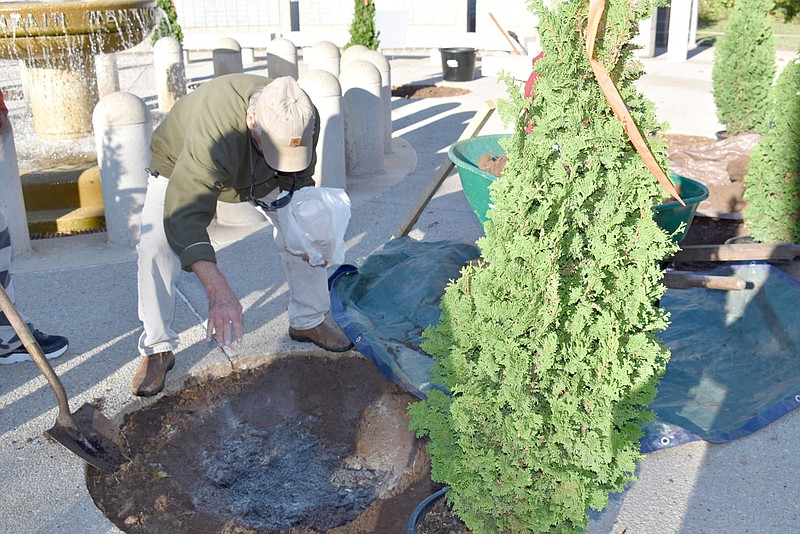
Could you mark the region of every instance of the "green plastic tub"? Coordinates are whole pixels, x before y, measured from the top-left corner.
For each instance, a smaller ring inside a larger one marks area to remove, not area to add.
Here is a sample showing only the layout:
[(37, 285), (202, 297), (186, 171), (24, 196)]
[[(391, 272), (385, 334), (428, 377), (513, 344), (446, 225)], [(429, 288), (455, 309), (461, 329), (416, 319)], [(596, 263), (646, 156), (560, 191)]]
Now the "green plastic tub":
[[(457, 168), (464, 193), (474, 213), (481, 224), (486, 223), (486, 214), (492, 206), (489, 194), (489, 186), (497, 177), (479, 168), (477, 163), (481, 156), (487, 153), (495, 154), (499, 157), (506, 154), (500, 144), (501, 140), (507, 138), (509, 134), (497, 134), (471, 138), (457, 142), (450, 147), (448, 155)], [(677, 230), (683, 222), (687, 223), (682, 231), (675, 234), (673, 238), (676, 242), (681, 242), (689, 228), (699, 204), (708, 197), (709, 191), (702, 183), (671, 173), (671, 178), (678, 188), (686, 205), (682, 206), (678, 201), (672, 201), (654, 207), (654, 220), (666, 231), (671, 234)]]

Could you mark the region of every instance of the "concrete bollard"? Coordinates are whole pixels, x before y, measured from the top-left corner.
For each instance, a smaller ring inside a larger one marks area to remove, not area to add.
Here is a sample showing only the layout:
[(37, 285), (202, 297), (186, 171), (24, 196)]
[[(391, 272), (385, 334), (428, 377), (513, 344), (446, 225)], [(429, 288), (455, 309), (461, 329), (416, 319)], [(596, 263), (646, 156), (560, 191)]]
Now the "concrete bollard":
[(390, 65), (388, 60), (382, 53), (372, 50), (367, 49), (357, 53), (356, 58), (368, 61), (374, 65), (380, 73), (381, 79), (381, 91), (383, 124), (384, 130), (383, 134), (384, 146), (384, 153), (389, 155), (392, 151), (392, 124), (391, 115), (392, 111), (391, 98), (391, 78)]
[(187, 91), (182, 45), (175, 37), (166, 36), (158, 39), (153, 46), (154, 66), (154, 73), (158, 104), (158, 110), (164, 113), (168, 113), (179, 98), (185, 95)]
[(118, 68), (116, 54), (111, 53), (107, 54), (100, 54), (95, 57), (95, 66), (98, 88), (98, 97), (101, 98), (107, 95), (120, 90)]
[(344, 49), (342, 52), (340, 60), (340, 69), (344, 69), (348, 64), (355, 60), (360, 59), (361, 54), (370, 50), (369, 48), (363, 45), (353, 45)]
[(312, 46), (309, 50), (309, 57), (308, 66), (310, 70), (319, 70), (328, 72), (338, 78), (340, 71), (341, 52), (338, 46), (329, 41), (319, 41)]
[(147, 185), (147, 174), (145, 170), (150, 159), (149, 146), (153, 128), (151, 115), (145, 104), (135, 95), (125, 92), (118, 92), (109, 95), (100, 100), (93, 112), (93, 122), (98, 163), (102, 185), (102, 191), (109, 244), (130, 247), (135, 247), (139, 240), (141, 229), (140, 218)]
[(381, 88), (381, 77), (377, 68), (366, 60), (353, 60), (343, 68), (340, 77), (343, 95), (344, 109), (345, 147), (347, 177), (376, 175), (384, 172), (384, 163)]
[(332, 73), (322, 70), (309, 70), (298, 81), (299, 85), (309, 96), (319, 113), (320, 117), (320, 131), (314, 180), (317, 186), (346, 189), (346, 176), (344, 122), (342, 94), (342, 90), (338, 80)]
[(0, 204), (7, 218), (13, 257), (19, 257), (31, 252), (30, 236), (21, 184), (18, 162), (11, 121), (0, 135)]
[(243, 67), (241, 49), (240, 45), (234, 38), (222, 38), (215, 43), (212, 52), (212, 57), (214, 77), (219, 77), (227, 74), (243, 72)]
[(253, 47), (247, 47), (242, 49), (241, 53), (242, 55), (242, 60), (244, 65), (251, 65), (255, 63), (255, 51)]
[(290, 76), (296, 80), (298, 77), (298, 64), (297, 49), (294, 43), (288, 39), (280, 38), (271, 40), (267, 47), (267, 68), (269, 77), (273, 79), (285, 76)]

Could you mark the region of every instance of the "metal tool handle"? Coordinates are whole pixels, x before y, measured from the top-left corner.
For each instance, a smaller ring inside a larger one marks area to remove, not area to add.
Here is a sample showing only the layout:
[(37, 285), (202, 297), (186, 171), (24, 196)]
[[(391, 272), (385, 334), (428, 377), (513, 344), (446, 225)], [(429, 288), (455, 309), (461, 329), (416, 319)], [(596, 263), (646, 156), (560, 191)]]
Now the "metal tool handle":
[(4, 288), (0, 284), (0, 307), (7, 317), (26, 349), (41, 372), (45, 377), (53, 390), (58, 401), (59, 412), (58, 420), (73, 427), (75, 426), (71, 418), (67, 395), (62, 383), (49, 363), (37, 341), (36, 341), (27, 325), (14, 306)]

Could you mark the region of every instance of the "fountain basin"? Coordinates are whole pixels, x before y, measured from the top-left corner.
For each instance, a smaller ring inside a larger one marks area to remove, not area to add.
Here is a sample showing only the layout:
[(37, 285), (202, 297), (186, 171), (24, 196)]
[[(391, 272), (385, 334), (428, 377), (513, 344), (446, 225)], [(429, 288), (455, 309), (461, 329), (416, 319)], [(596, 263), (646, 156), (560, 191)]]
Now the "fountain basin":
[(93, 1), (39, 2), (0, 2), (0, 57), (20, 60), (23, 89), (31, 108), (35, 132), (44, 139), (76, 139), (92, 133), (92, 112), (99, 99), (96, 80), (95, 57), (131, 48), (143, 41), (159, 22), (159, 11), (154, 0), (99, 0)]
[(0, 6), (0, 56), (25, 60), (40, 59), (58, 59), (63, 56), (80, 52), (95, 54), (114, 52), (132, 47), (141, 42), (158, 22), (158, 10), (153, 0), (102, 0), (96, 1), (30, 2), (3, 2)]

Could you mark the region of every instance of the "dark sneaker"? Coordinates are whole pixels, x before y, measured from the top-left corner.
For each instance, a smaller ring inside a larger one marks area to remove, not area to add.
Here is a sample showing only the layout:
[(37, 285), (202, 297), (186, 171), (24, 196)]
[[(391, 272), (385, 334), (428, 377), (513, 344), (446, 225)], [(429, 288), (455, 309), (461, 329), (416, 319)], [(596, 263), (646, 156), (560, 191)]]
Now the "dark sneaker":
[[(67, 349), (69, 345), (67, 338), (60, 336), (44, 334), (38, 330), (34, 330), (32, 334), (47, 359), (55, 358), (63, 354)], [(33, 360), (24, 345), (8, 353), (0, 355), (0, 364), (11, 364), (20, 362)]]
[(326, 318), (321, 324), (311, 329), (301, 330), (289, 327), (289, 335), (291, 339), (301, 342), (310, 342), (326, 350), (333, 352), (341, 352), (346, 351), (352, 348), (353, 344), (337, 324)]
[(137, 396), (148, 397), (155, 395), (164, 389), (166, 373), (174, 367), (174, 356), (171, 351), (167, 351), (145, 356), (142, 361), (132, 380), (132, 388), (133, 394)]

